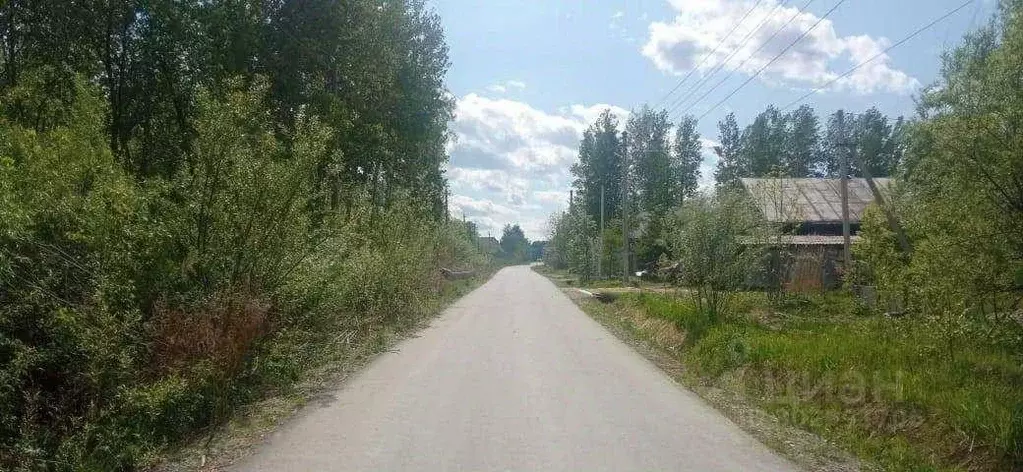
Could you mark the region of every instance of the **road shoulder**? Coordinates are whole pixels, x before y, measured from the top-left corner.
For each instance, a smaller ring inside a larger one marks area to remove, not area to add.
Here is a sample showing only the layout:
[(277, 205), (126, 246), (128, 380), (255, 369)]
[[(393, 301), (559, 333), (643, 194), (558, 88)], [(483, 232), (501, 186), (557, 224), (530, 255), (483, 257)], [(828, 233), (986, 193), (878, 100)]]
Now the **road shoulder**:
[(304, 374), (303, 380), (288, 389), (250, 404), (236, 412), (225, 424), (218, 425), (213, 433), (198, 437), (164, 457), (160, 462), (148, 469), (152, 472), (176, 472), (193, 471), (212, 472), (224, 470), (255, 451), (273, 433), (281, 429), (314, 407), (328, 404), (333, 398), (331, 394), (385, 353), (391, 352), (396, 345), (430, 327), (432, 323), (450, 307), (487, 283), (497, 273), (496, 268), (471, 279), (457, 281), (449, 294), (444, 297), (430, 316), (418, 321), (415, 326), (408, 329), (389, 327), (381, 330), (372, 337), (360, 340), (349, 340), (334, 358)]

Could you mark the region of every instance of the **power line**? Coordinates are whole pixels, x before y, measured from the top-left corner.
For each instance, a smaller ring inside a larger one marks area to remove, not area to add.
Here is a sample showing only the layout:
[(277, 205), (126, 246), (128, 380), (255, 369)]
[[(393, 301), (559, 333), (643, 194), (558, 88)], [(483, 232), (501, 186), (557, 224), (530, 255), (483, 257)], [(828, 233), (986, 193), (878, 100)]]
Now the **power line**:
[(722, 45), (757, 7), (764, 0), (757, 0), (756, 2), (731, 29), (718, 43), (711, 52), (703, 58), (699, 64), (688, 72), (678, 84), (663, 97), (661, 98), (653, 108), (655, 109), (661, 104), (665, 102), (675, 91), (679, 89), (692, 74), (704, 64), (709, 57), (713, 56)]
[[(776, 5), (761, 21), (757, 26), (753, 29), (740, 41), (740, 45), (736, 48), (721, 62), (717, 65), (692, 88), (684, 95), (670, 105), (668, 113), (671, 114), (690, 98), (694, 95), (697, 90), (719, 71), (740, 51), (746, 46), (753, 35), (760, 31), (763, 27), (773, 16), (775, 11), (779, 8), (787, 4), (789, 0), (784, 0)], [(775, 32), (764, 44), (765, 44), (775, 37), (779, 33)], [(815, 0), (808, 0), (802, 9), (804, 9)]]
[(796, 44), (804, 38), (811, 32), (833, 12), (847, 0), (839, 0), (835, 5), (822, 16), (809, 28), (782, 50), (781, 52), (760, 68), (739, 86), (699, 117), (698, 121), (702, 120), (705, 116), (732, 97), (768, 67), (774, 63)]
[(823, 85), (811, 90), (785, 106), (780, 110), (785, 110), (800, 102), (813, 94), (821, 91), (827, 88), (831, 85), (854, 72), (863, 66), (886, 54), (893, 49), (905, 43), (919, 34), (958, 12), (977, 0), (967, 0), (963, 4), (939, 17), (922, 27), (914, 31), (882, 51), (868, 59), (856, 65), (842, 74), (830, 80)]
[(815, 0), (808, 0), (805, 4), (792, 15), (786, 23), (777, 30), (754, 51), (739, 64), (729, 72), (721, 79), (688, 106), (687, 109), (692, 109), (711, 93), (720, 87), (747, 63), (752, 59), (778, 35), (788, 27), (800, 14), (807, 10), (807, 6)]

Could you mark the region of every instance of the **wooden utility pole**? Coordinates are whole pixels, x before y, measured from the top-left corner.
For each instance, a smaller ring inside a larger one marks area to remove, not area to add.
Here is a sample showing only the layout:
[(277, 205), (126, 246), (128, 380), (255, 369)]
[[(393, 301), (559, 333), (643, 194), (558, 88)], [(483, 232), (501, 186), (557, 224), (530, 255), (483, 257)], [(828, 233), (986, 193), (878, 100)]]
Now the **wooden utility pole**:
[[(840, 164), (840, 176), (841, 180), (840, 184), (841, 192), (842, 220), (843, 242), (843, 255), (844, 265), (843, 270), (846, 274), (852, 267), (851, 248), (851, 240), (849, 214), (848, 193), (849, 170), (848, 167), (848, 157), (846, 153), (841, 153)], [(854, 153), (854, 145), (847, 144), (850, 153)]]
[(623, 247), (622, 253), (623, 275), (622, 284), (627, 284), (629, 280), (629, 245), (630, 241), (628, 213), (629, 203), (629, 165), (628, 139), (626, 138), (626, 146), (623, 165), (622, 182), (621, 212), (622, 216), (622, 225)]
[(620, 188), (622, 193), (619, 200), (621, 210), (622, 230), (622, 249), (621, 253), (622, 261), (622, 283), (625, 284), (628, 280), (628, 226), (627, 222), (628, 216), (628, 206), (627, 173), (628, 151), (629, 146), (626, 138), (625, 143), (625, 150), (623, 158), (623, 168), (625, 169), (622, 174), (622, 180), (620, 183)]
[(901, 226), (892, 209), (888, 206), (874, 180), (869, 169), (865, 164), (860, 155), (854, 153), (855, 159), (872, 193), (874, 200), (884, 213), (889, 227), (896, 235), (901, 250), (904, 256), (909, 256), (912, 250), (909, 240), (904, 230)]
[(600, 231), (598, 235), (598, 246), (597, 269), (598, 278), (602, 278), (603, 241), (604, 227), (605, 197), (605, 186), (602, 182), (601, 188), (600, 203)]

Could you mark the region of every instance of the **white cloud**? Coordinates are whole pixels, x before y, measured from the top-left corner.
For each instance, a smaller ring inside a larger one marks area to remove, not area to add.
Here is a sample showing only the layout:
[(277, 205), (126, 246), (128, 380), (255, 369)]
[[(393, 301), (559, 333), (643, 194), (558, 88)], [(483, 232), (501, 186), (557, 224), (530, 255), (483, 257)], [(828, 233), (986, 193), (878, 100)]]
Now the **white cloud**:
[(486, 90), (494, 93), (498, 93), (502, 94), (507, 92), (512, 89), (521, 90), (525, 89), (527, 85), (523, 82), (518, 80), (509, 80), (493, 84), (486, 87)]
[[(716, 46), (750, 9), (753, 4), (751, 0), (669, 0), (678, 13), (671, 22), (654, 22), (649, 25), (649, 37), (641, 52), (660, 69), (675, 75), (683, 75), (698, 65), (701, 72), (707, 72), (736, 51), (724, 70), (731, 70), (748, 58), (739, 71), (751, 76), (821, 19), (813, 13), (800, 11), (795, 7), (776, 7), (779, 0), (767, 0), (760, 3), (734, 33), (715, 51)], [(865, 35), (840, 36), (831, 20), (825, 19), (761, 74), (762, 79), (769, 82), (805, 86), (819, 86), (837, 77), (852, 65), (868, 59), (889, 46), (889, 40)], [(889, 56), (883, 55), (874, 61), (835, 83), (835, 87), (849, 89), (862, 94), (881, 92), (909, 94), (921, 85), (918, 80), (893, 67)], [(751, 34), (750, 39), (744, 43), (740, 40)], [(763, 27), (753, 30), (765, 20)]]
[(602, 112), (609, 109), (617, 118), (619, 122), (623, 127), (630, 113), (628, 110), (617, 106), (606, 104), (598, 104), (590, 106), (572, 105), (561, 110), (581, 119), (584, 123), (589, 124), (594, 123)]
[(482, 232), (500, 236), (501, 227), (509, 223), (519, 223), (530, 239), (545, 239), (546, 220), (550, 214), (567, 206), (567, 193), (572, 181), (569, 169), (577, 158), (577, 147), (583, 131), (606, 107), (624, 119), (629, 113), (621, 107), (605, 105), (568, 105), (551, 114), (523, 102), (500, 98), (490, 98), (471, 93), (458, 99), (451, 129), (455, 136), (447, 148), (450, 158), (447, 173), (453, 194), (448, 203), (453, 216), (460, 217), (462, 213), (479, 224)]

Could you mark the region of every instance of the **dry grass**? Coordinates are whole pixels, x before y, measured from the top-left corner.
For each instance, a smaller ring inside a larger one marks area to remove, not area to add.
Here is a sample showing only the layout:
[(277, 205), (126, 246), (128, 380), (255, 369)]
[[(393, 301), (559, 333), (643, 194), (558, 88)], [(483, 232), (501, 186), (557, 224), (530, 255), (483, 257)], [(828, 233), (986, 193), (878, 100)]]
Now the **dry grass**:
[(269, 332), (271, 307), (269, 302), (255, 295), (248, 289), (220, 292), (193, 310), (171, 309), (163, 302), (158, 302), (154, 310), (151, 365), (154, 371), (161, 375), (184, 370), (194, 365), (211, 364), (221, 372), (236, 373), (245, 364), (245, 358), (255, 343)]

